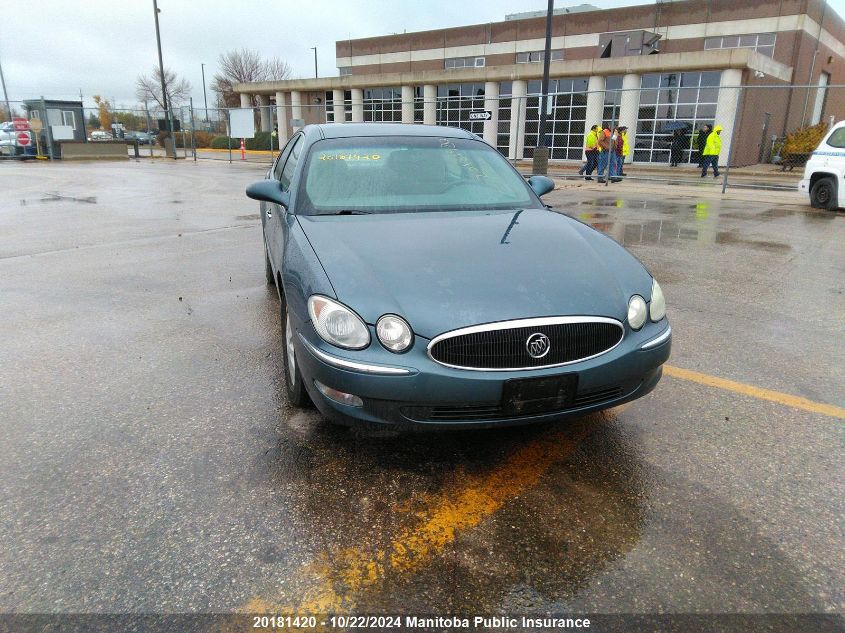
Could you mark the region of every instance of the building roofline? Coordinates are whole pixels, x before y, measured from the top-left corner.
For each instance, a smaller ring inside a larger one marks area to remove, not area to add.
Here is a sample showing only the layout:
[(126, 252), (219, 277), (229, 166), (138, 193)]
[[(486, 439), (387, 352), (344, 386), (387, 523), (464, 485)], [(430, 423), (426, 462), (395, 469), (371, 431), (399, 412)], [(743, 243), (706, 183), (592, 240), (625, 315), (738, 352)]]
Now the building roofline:
[[(750, 49), (715, 49), (690, 53), (666, 53), (644, 56), (555, 61), (550, 63), (550, 77), (581, 77), (692, 71), (699, 70), (748, 69), (762, 72), (777, 80), (792, 81), (792, 68)], [(240, 83), (233, 86), (234, 92), (250, 94), (272, 94), (276, 92), (346, 90), (354, 88), (392, 87), (405, 85), (448, 84), (494, 81), (533, 80), (543, 78), (542, 65), (526, 64), (513, 64), (478, 68), (416, 71), (277, 81)]]

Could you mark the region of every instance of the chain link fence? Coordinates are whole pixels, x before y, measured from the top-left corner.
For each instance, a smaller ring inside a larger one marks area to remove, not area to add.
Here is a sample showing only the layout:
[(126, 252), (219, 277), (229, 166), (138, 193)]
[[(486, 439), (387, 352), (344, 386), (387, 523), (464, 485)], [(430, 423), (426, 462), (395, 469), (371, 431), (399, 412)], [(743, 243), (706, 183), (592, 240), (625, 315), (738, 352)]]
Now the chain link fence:
[[(421, 89), (382, 88), (363, 91), (363, 99), (353, 102), (350, 90), (335, 102), (338, 91), (282, 95), (285, 102), (248, 108), (195, 108), (190, 104), (173, 108), (171, 117), (176, 157), (197, 160), (246, 161), (269, 165), (296, 130), (307, 124), (356, 121), (379, 123), (412, 122), (463, 128), (487, 141), (525, 173), (532, 173), (535, 147), (548, 147), (550, 175), (559, 178), (597, 177), (599, 173), (579, 174), (588, 158), (585, 150), (592, 125), (611, 132), (625, 126), (625, 139), (608, 153), (621, 155), (599, 161), (603, 176), (620, 175), (630, 179), (698, 183), (707, 162), (707, 181), (729, 186), (795, 188), (804, 164), (828, 125), (845, 118), (845, 86), (724, 86), (725, 74), (713, 71), (643, 75), (636, 86), (625, 86), (622, 77), (606, 77), (603, 90), (588, 90), (588, 79), (552, 79), (546, 104), (545, 133), (541, 135), (542, 101), (539, 82), (500, 82), (496, 94), (484, 94), (490, 84), (478, 83), (439, 86), (431, 93)], [(167, 117), (161, 109), (149, 107), (131, 109), (85, 108), (81, 113), (56, 112), (29, 101), (10, 104), (18, 119), (40, 118), (51, 124), (30, 139), (30, 145), (51, 145), (50, 131), (55, 125), (71, 123), (75, 134), (90, 142), (125, 141), (130, 155), (162, 157)], [(6, 142), (0, 136), (0, 157), (28, 157), (39, 152)], [(718, 139), (710, 139), (719, 127)]]

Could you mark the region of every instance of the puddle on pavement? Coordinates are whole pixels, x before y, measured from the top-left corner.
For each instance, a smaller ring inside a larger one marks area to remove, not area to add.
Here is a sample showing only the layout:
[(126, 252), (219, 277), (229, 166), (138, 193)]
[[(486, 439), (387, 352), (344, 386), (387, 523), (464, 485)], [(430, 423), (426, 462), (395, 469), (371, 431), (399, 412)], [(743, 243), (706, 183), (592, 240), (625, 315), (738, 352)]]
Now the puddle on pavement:
[(681, 240), (699, 243), (703, 245), (721, 244), (745, 246), (761, 250), (782, 252), (790, 250), (792, 246), (781, 242), (743, 238), (734, 231), (717, 231), (713, 224), (708, 209), (694, 207), (696, 211), (690, 222), (682, 223), (671, 220), (653, 220), (641, 222), (620, 222), (612, 220), (608, 213), (579, 213), (573, 216), (611, 237), (624, 246), (645, 245), (652, 245), (675, 242)]
[(757, 249), (776, 251), (786, 251), (792, 248), (790, 245), (784, 243), (771, 241), (761, 240), (746, 239), (739, 236), (733, 231), (725, 231), (716, 234), (715, 243), (720, 244), (738, 245), (747, 246)]
[(38, 203), (42, 204), (52, 202), (73, 202), (87, 204), (97, 204), (97, 197), (95, 196), (78, 197), (72, 196), (66, 196), (55, 193), (46, 193), (48, 194), (43, 194), (41, 198), (34, 200), (20, 199), (21, 206), (26, 206), (27, 204)]
[(246, 215), (240, 215), (235, 217), (236, 220), (259, 220), (261, 215), (257, 214), (248, 214)]

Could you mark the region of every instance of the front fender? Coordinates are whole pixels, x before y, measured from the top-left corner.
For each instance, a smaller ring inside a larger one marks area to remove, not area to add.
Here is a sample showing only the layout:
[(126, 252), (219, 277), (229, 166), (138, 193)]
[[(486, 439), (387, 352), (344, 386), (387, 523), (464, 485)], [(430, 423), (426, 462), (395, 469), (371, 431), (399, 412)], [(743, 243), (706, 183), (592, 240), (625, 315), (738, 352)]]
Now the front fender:
[(294, 214), (285, 214), (283, 234), (281, 238), (283, 242), (281, 251), (283, 255), (281, 268), (282, 286), (289, 312), (297, 329), (310, 318), (307, 309), (307, 299), (314, 294), (321, 294), (334, 298), (338, 298), (324, 269)]

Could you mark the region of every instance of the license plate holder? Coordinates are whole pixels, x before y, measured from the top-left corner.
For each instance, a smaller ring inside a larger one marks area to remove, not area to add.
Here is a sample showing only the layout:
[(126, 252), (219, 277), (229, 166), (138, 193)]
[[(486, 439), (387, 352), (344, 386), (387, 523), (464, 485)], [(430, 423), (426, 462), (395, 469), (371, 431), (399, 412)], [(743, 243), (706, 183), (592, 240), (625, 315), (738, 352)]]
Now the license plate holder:
[(573, 373), (522, 379), (511, 379), (504, 382), (501, 405), (503, 411), (506, 415), (513, 416), (539, 414), (562, 410), (572, 406), (577, 391), (578, 375)]

